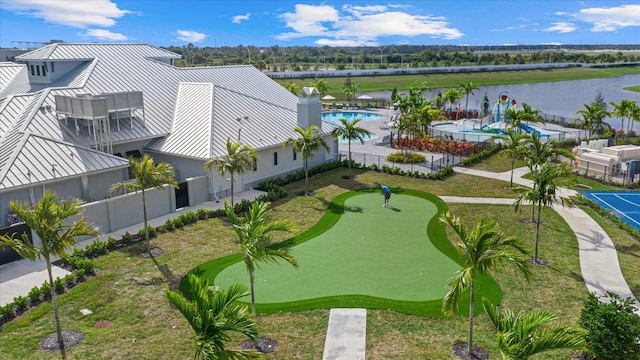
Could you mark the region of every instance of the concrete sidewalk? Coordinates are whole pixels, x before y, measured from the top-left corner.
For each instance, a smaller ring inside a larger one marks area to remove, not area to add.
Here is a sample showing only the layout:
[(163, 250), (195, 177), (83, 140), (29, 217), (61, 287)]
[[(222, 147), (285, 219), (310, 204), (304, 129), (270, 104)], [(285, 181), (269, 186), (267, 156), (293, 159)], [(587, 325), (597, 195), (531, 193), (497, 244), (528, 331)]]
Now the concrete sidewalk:
[[(6, 264), (0, 265), (0, 307), (13, 301), (16, 296), (26, 296), (34, 286), (41, 286), (44, 282), (48, 280), (48, 274), (46, 270), (46, 264), (44, 260), (32, 261), (22, 259)], [(149, 225), (155, 227), (165, 224), (166, 220), (176, 218), (182, 213), (190, 210), (195, 212), (198, 208), (204, 208), (210, 210), (216, 210), (224, 207), (224, 198), (220, 202), (212, 201), (205, 202), (192, 207), (186, 207), (176, 210), (175, 212), (147, 220)], [(139, 223), (113, 232), (100, 235), (97, 238), (105, 242), (108, 237), (119, 239), (127, 232), (131, 234), (137, 234), (139, 230), (144, 227), (144, 223)], [(234, 195), (234, 202), (237, 203), (244, 199), (252, 201), (261, 195), (266, 193), (260, 191), (251, 189)], [(53, 265), (52, 270), (54, 279), (57, 277), (63, 277), (70, 272)], [(81, 248), (85, 247), (95, 240), (95, 238), (91, 238), (77, 243), (76, 247)], [(58, 260), (57, 256), (52, 261)], [(229, 197), (225, 198), (230, 201)]]
[[(603, 296), (609, 291), (618, 295), (622, 298), (634, 298), (636, 303), (636, 313), (640, 316), (640, 303), (631, 291), (624, 277), (620, 268), (616, 250), (612, 240), (596, 221), (578, 207), (563, 207), (559, 205), (554, 205), (554, 209), (567, 223), (575, 234), (578, 241), (581, 272), (588, 290), (598, 296)], [(442, 199), (446, 202), (502, 204), (513, 204), (514, 199), (466, 198), (442, 196)], [(512, 172), (495, 173), (467, 168), (455, 167), (454, 171), (467, 174), (509, 181)], [(533, 185), (531, 181), (520, 177), (529, 172), (528, 168), (523, 167), (514, 170), (514, 183), (531, 187)], [(568, 197), (578, 195), (576, 191), (570, 189), (560, 188), (559, 195), (563, 197)]]

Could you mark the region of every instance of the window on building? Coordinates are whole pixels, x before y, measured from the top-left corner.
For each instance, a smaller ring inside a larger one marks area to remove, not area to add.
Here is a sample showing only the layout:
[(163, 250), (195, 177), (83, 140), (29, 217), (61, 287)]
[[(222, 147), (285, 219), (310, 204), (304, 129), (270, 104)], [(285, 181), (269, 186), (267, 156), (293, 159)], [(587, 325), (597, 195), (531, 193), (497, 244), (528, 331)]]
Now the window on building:
[(46, 76), (46, 66), (44, 65), (42, 65), (42, 75), (45, 76)]
[(35, 76), (35, 67), (34, 65), (30, 65), (31, 71), (31, 75), (34, 76)]
[(273, 159), (274, 162), (274, 166), (277, 166), (278, 164), (278, 153), (276, 152), (274, 152)]
[(40, 66), (36, 66), (35, 65), (36, 69), (37, 76), (40, 76)]
[(297, 154), (294, 148), (293, 151), (293, 160), (296, 161), (297, 159)]
[(54, 72), (54, 62), (51, 62), (50, 65), (51, 69), (49, 70), (52, 72)]
[(253, 171), (257, 171), (257, 159), (254, 158), (253, 161)]

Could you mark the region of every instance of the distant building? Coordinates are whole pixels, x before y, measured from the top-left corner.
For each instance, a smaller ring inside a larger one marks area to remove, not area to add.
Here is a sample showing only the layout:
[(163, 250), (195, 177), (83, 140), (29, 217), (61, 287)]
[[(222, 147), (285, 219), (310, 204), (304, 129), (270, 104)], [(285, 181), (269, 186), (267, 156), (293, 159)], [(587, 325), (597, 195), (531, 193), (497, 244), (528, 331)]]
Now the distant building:
[[(150, 153), (156, 162), (168, 162), (175, 168), (177, 180), (182, 184), (178, 201), (172, 193), (170, 212), (183, 205), (190, 205), (228, 195), (230, 187), (228, 177), (205, 171), (202, 166), (209, 158), (226, 155), (226, 138), (256, 147), (260, 156), (254, 168), (236, 179), (235, 190), (242, 191), (265, 179), (300, 169), (303, 165), (301, 156), (295, 156), (291, 147), (282, 148), (283, 140), (294, 135), (292, 128), (316, 123), (332, 148), (329, 154), (323, 150), (310, 160), (312, 166), (338, 157), (338, 143), (330, 137), (335, 125), (321, 120), (318, 93), (312, 88), (304, 88), (299, 97), (294, 95), (252, 66), (235, 66), (180, 68), (172, 66), (179, 54), (144, 44), (87, 44), (54, 43), (15, 57), (15, 62), (0, 62), (0, 227), (8, 225), (9, 201), (14, 200), (36, 202), (45, 189), (52, 189), (62, 197), (72, 196), (90, 202), (106, 199), (111, 184), (130, 179), (127, 157)], [(117, 221), (117, 226), (129, 226)]]

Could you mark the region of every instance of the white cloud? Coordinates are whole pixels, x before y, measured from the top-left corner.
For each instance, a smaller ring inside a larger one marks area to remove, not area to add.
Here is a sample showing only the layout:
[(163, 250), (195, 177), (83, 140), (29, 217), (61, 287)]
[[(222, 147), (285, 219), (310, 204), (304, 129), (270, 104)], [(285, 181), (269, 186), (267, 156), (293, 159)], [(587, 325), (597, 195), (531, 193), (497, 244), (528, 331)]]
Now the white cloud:
[(591, 24), (592, 26), (591, 30), (595, 32), (611, 32), (622, 28), (634, 26), (640, 26), (640, 4), (633, 5), (623, 5), (618, 7), (604, 8), (586, 8), (573, 15), (577, 20)]
[(202, 42), (208, 35), (194, 31), (186, 30), (177, 30), (178, 39), (182, 41), (193, 43), (195, 43)]
[(454, 27), (451, 27), (445, 17), (414, 15), (397, 10), (407, 6), (396, 5), (392, 6), (368, 6), (344, 5), (341, 11), (330, 5), (317, 5), (319, 6), (296, 4), (294, 12), (287, 12), (279, 16), (292, 31), (278, 34), (275, 38), (282, 40), (304, 37), (322, 37), (314, 42), (319, 45), (344, 46), (374, 46), (378, 44), (377, 38), (388, 36), (404, 36), (409, 37), (425, 35), (435, 38), (450, 40), (461, 38), (464, 34)]
[(249, 20), (251, 15), (250, 13), (246, 13), (245, 15), (237, 15), (232, 18), (232, 22), (236, 24), (238, 24), (242, 22), (243, 21)]
[(90, 0), (90, 6), (86, 0), (1, 0), (0, 7), (4, 10), (10, 11), (27, 16), (42, 19), (50, 23), (80, 28), (86, 28), (92, 26), (109, 27), (115, 25), (117, 19), (134, 12), (126, 10), (119, 9), (117, 5), (110, 0)]
[(102, 29), (88, 29), (88, 30), (79, 34), (80, 36), (85, 37), (89, 37), (101, 40), (120, 41), (124, 41), (129, 40), (127, 36), (119, 33), (115, 33), (108, 30)]
[(542, 30), (542, 31), (549, 32), (567, 33), (575, 31), (577, 28), (574, 23), (568, 22), (557, 22), (552, 24), (553, 25), (549, 27)]

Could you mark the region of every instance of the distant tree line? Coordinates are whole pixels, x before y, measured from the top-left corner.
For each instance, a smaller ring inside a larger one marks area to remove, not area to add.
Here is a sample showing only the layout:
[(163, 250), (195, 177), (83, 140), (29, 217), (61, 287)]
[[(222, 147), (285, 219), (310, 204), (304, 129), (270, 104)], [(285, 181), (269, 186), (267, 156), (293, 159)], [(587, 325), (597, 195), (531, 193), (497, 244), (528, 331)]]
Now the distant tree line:
[(210, 66), (251, 64), (263, 71), (300, 71), (329, 69), (334, 70), (384, 68), (464, 66), (574, 62), (585, 63), (601, 63), (636, 62), (640, 61), (640, 45), (564, 45), (560, 46), (540, 45), (489, 46), (405, 45), (393, 45), (377, 47), (324, 47), (301, 46), (282, 47), (275, 45), (267, 47), (245, 46), (241, 45), (234, 47), (199, 47), (189, 44), (181, 47), (171, 46), (164, 49), (183, 55), (182, 59), (176, 62), (176, 66)]

